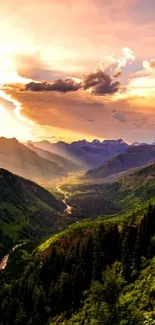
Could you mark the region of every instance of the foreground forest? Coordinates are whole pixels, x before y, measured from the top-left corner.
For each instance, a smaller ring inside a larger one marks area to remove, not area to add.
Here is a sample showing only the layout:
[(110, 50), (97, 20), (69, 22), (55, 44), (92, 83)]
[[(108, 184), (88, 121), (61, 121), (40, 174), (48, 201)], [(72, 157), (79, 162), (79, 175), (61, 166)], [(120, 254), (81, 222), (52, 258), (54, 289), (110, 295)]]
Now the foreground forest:
[(149, 205), (146, 214), (138, 216), (130, 215), (124, 222), (110, 220), (103, 222), (92, 221), (73, 225), (68, 229), (50, 238), (38, 246), (30, 243), (11, 253), (8, 265), (5, 270), (0, 273), (1, 288), (0, 293), (0, 325), (47, 325), (60, 324), (69, 325), (73, 324), (120, 325), (137, 325), (146, 324), (153, 325), (155, 320), (155, 207)]

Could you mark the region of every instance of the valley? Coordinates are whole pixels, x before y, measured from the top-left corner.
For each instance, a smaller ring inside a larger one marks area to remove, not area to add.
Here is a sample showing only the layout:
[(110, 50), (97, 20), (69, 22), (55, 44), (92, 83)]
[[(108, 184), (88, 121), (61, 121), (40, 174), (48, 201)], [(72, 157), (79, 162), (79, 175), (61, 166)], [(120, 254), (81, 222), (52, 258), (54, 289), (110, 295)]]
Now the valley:
[[(28, 144), (29, 151), (34, 150), (36, 155), (40, 154), (46, 166), (46, 158), (53, 159), (67, 167), (66, 174), (53, 178), (53, 174), (37, 178), (37, 183), (17, 175), (5, 169), (0, 168), (0, 282), (2, 289), (0, 293), (0, 324), (5, 325), (79, 325), (83, 324), (112, 325), (143, 325), (147, 319), (146, 312), (151, 321), (154, 308), (152, 304), (154, 289), (152, 284), (154, 280), (155, 230), (155, 175), (154, 146), (128, 147), (124, 152), (106, 160), (100, 167), (87, 171), (86, 165), (80, 165), (57, 154), (42, 149), (32, 148), (32, 144)], [(131, 158), (132, 163), (128, 164), (126, 156)], [(73, 144), (80, 147), (80, 153), (82, 149), (81, 144)], [(142, 285), (146, 280), (145, 290)], [(145, 297), (141, 294), (144, 289)], [(135, 299), (135, 293), (139, 297)], [(116, 144), (120, 146), (120, 141)]]

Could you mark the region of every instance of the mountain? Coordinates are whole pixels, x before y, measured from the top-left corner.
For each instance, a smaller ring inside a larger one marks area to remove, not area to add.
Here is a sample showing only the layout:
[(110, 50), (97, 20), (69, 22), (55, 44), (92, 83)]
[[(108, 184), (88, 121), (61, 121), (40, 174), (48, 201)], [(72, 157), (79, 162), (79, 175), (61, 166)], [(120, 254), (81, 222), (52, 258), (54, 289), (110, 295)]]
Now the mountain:
[(43, 158), (55, 163), (62, 167), (67, 171), (75, 171), (81, 168), (80, 167), (80, 166), (72, 161), (68, 159), (63, 157), (63, 156), (58, 155), (48, 151), (41, 149), (40, 148), (35, 146), (29, 141), (26, 145), (29, 149), (35, 152), (35, 153)]
[(108, 160), (102, 165), (97, 168), (88, 171), (85, 176), (91, 178), (105, 178), (118, 173), (126, 171), (132, 168), (139, 167), (143, 166), (143, 165), (151, 163), (155, 161), (155, 146), (145, 145), (139, 145), (141, 146), (129, 147), (127, 150), (120, 154)]
[(0, 244), (0, 256), (3, 249), (7, 247), (7, 243), (11, 245), (13, 240), (16, 241), (20, 239), (37, 237), (44, 236), (53, 232), (59, 228), (63, 223), (63, 219), (59, 214), (65, 210), (65, 205), (55, 198), (52, 194), (42, 187), (31, 181), (25, 179), (13, 174), (6, 170), (0, 168)]
[(0, 138), (0, 168), (4, 168), (9, 170), (12, 172), (24, 177), (29, 178), (35, 180), (50, 180), (67, 175), (67, 170), (55, 163), (41, 157), (33, 151), (28, 148), (24, 145), (20, 143), (14, 138), (10, 139), (4, 138)]
[[(130, 146), (137, 146), (150, 145), (147, 143), (143, 143), (135, 142)], [(153, 145), (153, 144), (152, 143), (152, 145)]]
[[(84, 169), (89, 169), (90, 165), (86, 164), (83, 160), (82, 162), (79, 156), (70, 148), (70, 144), (60, 141), (56, 143), (52, 143), (46, 140), (42, 140), (44, 141), (35, 142), (31, 142), (31, 144), (38, 148), (43, 149), (41, 150), (47, 151), (53, 154), (55, 154), (73, 162), (74, 163)], [(78, 141), (79, 143), (79, 147), (85, 144), (85, 139), (83, 143), (83, 141)]]
[(132, 142), (132, 146), (138, 146), (142, 144), (138, 142), (134, 142), (133, 144)]
[(90, 218), (91, 217), (103, 216), (108, 219), (111, 215), (116, 216), (114, 215), (130, 214), (133, 210), (138, 212), (140, 208), (145, 208), (150, 202), (155, 203), (155, 163), (145, 167), (132, 170), (123, 176), (119, 176), (116, 180), (106, 182), (98, 183), (94, 179), (94, 183), (83, 183), (74, 185), (64, 185), (63, 190), (69, 193), (67, 201), (75, 210), (77, 215)]
[(89, 142), (85, 140), (76, 141), (69, 144), (62, 141), (57, 143), (51, 143), (47, 141), (35, 142), (31, 144), (33, 144), (37, 147), (41, 148), (41, 149), (49, 151), (53, 153), (58, 154), (75, 162), (79, 164), (82, 164), (85, 168), (89, 168), (98, 166), (103, 163), (108, 159), (126, 150), (126, 149), (130, 146), (121, 139), (115, 140), (105, 140), (102, 142), (96, 139), (91, 142)]
[(88, 222), (75, 225), (64, 231), (49, 238), (33, 250), (28, 245), (11, 252), (8, 264), (5, 270), (1, 271), (0, 282), (1, 289), (0, 298), (0, 323), (10, 325), (26, 325), (30, 324), (39, 325), (76, 325), (85, 324), (108, 325), (130, 325), (154, 324), (154, 296), (155, 290), (154, 286), (155, 276), (155, 207), (150, 205), (145, 214), (136, 217), (132, 215), (124, 221)]

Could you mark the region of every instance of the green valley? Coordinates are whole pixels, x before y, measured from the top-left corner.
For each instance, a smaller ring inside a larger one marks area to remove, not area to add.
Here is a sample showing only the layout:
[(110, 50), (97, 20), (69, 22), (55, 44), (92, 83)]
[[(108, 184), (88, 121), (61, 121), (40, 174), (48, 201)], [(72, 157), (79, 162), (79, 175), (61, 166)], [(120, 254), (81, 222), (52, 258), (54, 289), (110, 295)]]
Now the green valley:
[[(155, 292), (154, 286), (155, 276), (154, 268), (155, 262), (155, 163), (147, 166), (131, 170), (126, 173), (102, 180), (86, 180), (81, 173), (72, 174), (66, 179), (60, 180), (59, 184), (47, 183), (48, 190), (31, 181), (22, 178), (3, 169), (0, 170), (0, 219), (1, 258), (10, 250), (5, 269), (0, 269), (0, 325), (122, 325), (153, 325), (155, 321), (155, 306), (154, 302)], [(66, 208), (67, 204), (72, 207), (72, 213), (67, 215)], [(18, 243), (25, 244), (11, 251), (12, 247)]]
[(81, 177), (81, 182), (73, 183), (67, 183), (61, 186), (68, 193), (68, 203), (75, 208), (74, 213), (80, 216), (91, 217), (89, 216), (95, 217), (99, 216), (106, 217), (118, 215), (126, 215), (134, 211), (143, 210), (150, 202), (154, 203), (155, 199), (155, 163), (140, 169), (134, 169), (121, 176), (121, 174), (113, 179), (106, 179), (99, 182), (96, 180), (89, 182), (84, 181)]

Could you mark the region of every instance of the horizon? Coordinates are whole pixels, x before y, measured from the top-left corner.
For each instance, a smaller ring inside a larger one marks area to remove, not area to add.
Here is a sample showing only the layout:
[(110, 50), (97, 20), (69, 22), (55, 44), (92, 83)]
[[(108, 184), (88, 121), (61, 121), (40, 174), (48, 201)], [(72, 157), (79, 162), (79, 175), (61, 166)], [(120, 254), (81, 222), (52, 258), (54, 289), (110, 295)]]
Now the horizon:
[(135, 141), (132, 143), (124, 141), (125, 140), (121, 138), (115, 139), (102, 139), (102, 140), (95, 138), (91, 141), (87, 141), (89, 140), (83, 138), (73, 141), (68, 142), (66, 141), (61, 140), (57, 141), (53, 142), (55, 141), (52, 142), (52, 140), (43, 139), (38, 141), (26, 140), (28, 141), (22, 141), (19, 139), (15, 137), (8, 137), (0, 136), (0, 139), (6, 139), (11, 140), (16, 139), (19, 143), (24, 144), (26, 144), (30, 142), (30, 143), (34, 144), (43, 142), (47, 142), (53, 144), (60, 143), (58, 142), (63, 142), (69, 144), (75, 143), (77, 142), (81, 142), (85, 141), (89, 143), (93, 143), (96, 140), (100, 142), (100, 143), (104, 143), (106, 141), (117, 141), (121, 140), (125, 143), (129, 145), (129, 146), (137, 143), (142, 144), (146, 144), (150, 145), (154, 143), (155, 141), (148, 143), (150, 142), (143, 142)]

